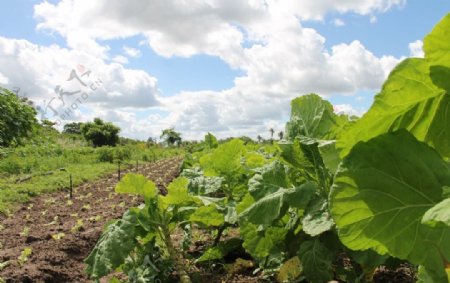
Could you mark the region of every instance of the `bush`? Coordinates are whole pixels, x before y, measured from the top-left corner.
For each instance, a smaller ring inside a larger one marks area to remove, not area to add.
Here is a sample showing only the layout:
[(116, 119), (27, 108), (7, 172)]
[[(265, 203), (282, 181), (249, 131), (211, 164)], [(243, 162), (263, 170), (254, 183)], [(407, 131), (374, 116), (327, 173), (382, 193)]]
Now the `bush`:
[(115, 146), (119, 142), (119, 138), (118, 134), (121, 128), (115, 126), (111, 123), (105, 122), (98, 118), (94, 118), (94, 122), (90, 122), (86, 123), (81, 126), (81, 132), (84, 138), (88, 141), (92, 143), (95, 147), (106, 146)]
[(15, 94), (8, 90), (0, 87), (0, 147), (7, 147), (13, 145), (17, 145), (21, 143), (23, 139), (31, 137), (33, 130), (39, 127), (36, 117), (36, 112), (34, 108), (27, 104), (27, 101), (16, 96)]
[(103, 162), (108, 162), (113, 163), (114, 161), (114, 152), (112, 148), (110, 147), (102, 147), (97, 149), (98, 159), (98, 161)]

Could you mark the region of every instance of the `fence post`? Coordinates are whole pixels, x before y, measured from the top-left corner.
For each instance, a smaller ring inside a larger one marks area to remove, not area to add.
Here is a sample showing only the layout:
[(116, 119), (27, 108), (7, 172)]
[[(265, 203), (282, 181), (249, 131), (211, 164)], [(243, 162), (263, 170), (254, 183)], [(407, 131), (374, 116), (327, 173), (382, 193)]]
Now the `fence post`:
[(73, 185), (72, 174), (70, 174), (69, 179), (70, 177), (70, 181), (69, 194), (71, 200), (73, 196)]
[(120, 159), (118, 162), (118, 179), (120, 182), (121, 178), (121, 174), (120, 163)]

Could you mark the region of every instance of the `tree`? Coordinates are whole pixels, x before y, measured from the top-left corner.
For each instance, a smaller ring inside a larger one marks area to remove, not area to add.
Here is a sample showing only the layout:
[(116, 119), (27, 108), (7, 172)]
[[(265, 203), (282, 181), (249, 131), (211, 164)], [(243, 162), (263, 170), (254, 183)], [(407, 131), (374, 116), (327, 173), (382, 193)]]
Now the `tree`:
[(258, 143), (261, 143), (263, 139), (261, 135), (258, 135), (257, 137)]
[(282, 140), (284, 136), (283, 130), (282, 132), (281, 130), (278, 134), (279, 140)]
[(120, 128), (116, 126), (109, 122), (104, 122), (99, 118), (95, 118), (94, 122), (90, 122), (86, 123), (81, 126), (81, 132), (83, 136), (87, 141), (91, 142), (96, 147), (109, 145), (110, 146), (115, 146), (119, 142), (119, 138), (118, 134), (120, 130)]
[(269, 131), (271, 135), (271, 140), (273, 140), (273, 138), (274, 132), (275, 132), (273, 128), (270, 128)]
[(182, 141), (181, 134), (175, 131), (174, 128), (170, 128), (162, 131), (162, 133), (160, 137), (162, 139), (167, 143), (167, 145), (171, 146), (177, 144), (175, 145), (180, 145)]
[(12, 92), (6, 89), (0, 87), (0, 146), (4, 147), (21, 144), (23, 140), (32, 136), (34, 130), (39, 127), (38, 121), (35, 117), (37, 113), (34, 108), (29, 105), (26, 101), (18, 97)]
[(71, 123), (67, 123), (65, 126), (64, 124), (63, 133), (72, 134), (76, 134), (81, 135), (81, 128), (83, 124), (84, 123), (78, 122), (79, 123), (75, 122)]

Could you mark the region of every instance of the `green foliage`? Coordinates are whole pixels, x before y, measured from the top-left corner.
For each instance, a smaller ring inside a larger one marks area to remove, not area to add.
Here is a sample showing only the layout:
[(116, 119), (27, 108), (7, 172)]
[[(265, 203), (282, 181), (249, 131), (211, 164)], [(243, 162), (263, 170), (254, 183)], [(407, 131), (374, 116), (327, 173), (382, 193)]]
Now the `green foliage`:
[(206, 136), (205, 134), (205, 143), (206, 149), (213, 149), (218, 147), (218, 145), (219, 145), (216, 137), (210, 133), (209, 132)]
[(309, 282), (316, 283), (326, 282), (330, 281), (333, 277), (332, 268), (332, 261), (333, 259), (331, 251), (323, 244), (317, 239), (313, 240), (309, 240), (302, 243), (298, 252), (301, 264), (303, 268), (303, 272), (309, 281)]
[(380, 134), (401, 129), (407, 129), (419, 140), (425, 142), (436, 149), (443, 157), (450, 158), (450, 130), (448, 123), (450, 116), (448, 109), (450, 105), (450, 85), (448, 81), (450, 60), (447, 55), (450, 51), (450, 47), (447, 41), (450, 17), (448, 14), (425, 39), (425, 59), (418, 58), (406, 59), (394, 69), (385, 83), (381, 92), (375, 98), (375, 102), (365, 115), (339, 139), (338, 146), (342, 151), (341, 156), (345, 156), (358, 141), (366, 141)]
[(81, 128), (83, 124), (84, 123), (79, 122), (72, 122), (74, 123), (69, 123), (65, 124), (63, 129), (63, 133), (70, 134), (82, 135)]
[(163, 139), (166, 144), (170, 146), (176, 145), (180, 145), (182, 141), (181, 134), (177, 132), (176, 132), (174, 128), (170, 128), (162, 131), (160, 138)]
[(116, 222), (109, 225), (90, 254), (85, 261), (87, 265), (86, 271), (93, 279), (97, 279), (107, 275), (111, 271), (123, 264), (126, 258), (135, 247), (137, 243), (136, 237), (138, 233), (137, 232), (136, 222), (137, 222), (136, 216), (132, 211), (128, 211), (123, 217)]
[(6, 147), (14, 145), (18, 145), (22, 143), (24, 139), (28, 138), (32, 135), (34, 130), (38, 128), (38, 123), (35, 117), (37, 113), (33, 108), (20, 98), (10, 91), (0, 87), (0, 147)]
[(81, 126), (81, 132), (84, 138), (88, 141), (92, 143), (95, 147), (104, 146), (115, 146), (119, 142), (119, 138), (118, 134), (121, 128), (115, 126), (111, 123), (102, 121), (101, 119), (95, 117), (94, 122), (88, 122), (82, 125)]
[(347, 119), (340, 117), (334, 113), (332, 104), (324, 100), (315, 94), (308, 94), (310, 95), (305, 95), (292, 100), (291, 105), (291, 118), (286, 127), (287, 139), (292, 140), (298, 136), (302, 136), (319, 139), (331, 139), (335, 138), (338, 131), (347, 121)]
[(450, 227), (450, 199), (444, 199), (444, 200), (440, 202), (428, 210), (424, 215), (422, 219), (422, 223), (426, 224), (432, 227), (435, 227), (440, 225), (444, 225)]
[(358, 143), (344, 160), (337, 173), (335, 183), (330, 197), (332, 215), (339, 229), (339, 237), (349, 248), (357, 250), (372, 249), (382, 254), (388, 253), (402, 259), (406, 259), (415, 264), (421, 264), (436, 273), (444, 269), (444, 262), (450, 260), (450, 247), (448, 241), (444, 240), (450, 232), (450, 228), (431, 228), (421, 223), (422, 218), (426, 211), (442, 200), (443, 186), (450, 186), (450, 168), (435, 151), (417, 140), (406, 130), (382, 135), (364, 143)]

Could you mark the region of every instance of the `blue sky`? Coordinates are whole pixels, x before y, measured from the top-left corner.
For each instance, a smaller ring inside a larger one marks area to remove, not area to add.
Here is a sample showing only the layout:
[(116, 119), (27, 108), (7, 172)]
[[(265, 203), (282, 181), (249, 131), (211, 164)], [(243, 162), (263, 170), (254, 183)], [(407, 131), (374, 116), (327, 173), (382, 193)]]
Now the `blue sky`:
[(186, 5), (179, 1), (150, 0), (146, 1), (130, 0), (125, 8), (119, 0), (100, 0), (94, 4), (86, 0), (42, 1), (34, 0), (0, 1), (0, 10), (5, 12), (0, 19), (0, 84), (6, 87), (22, 87), (39, 106), (48, 101), (55, 95), (53, 90), (74, 67), (82, 64), (105, 82), (69, 119), (52, 118), (65, 122), (89, 120), (96, 116), (111, 120), (121, 126), (123, 135), (143, 139), (149, 136), (158, 136), (162, 129), (173, 126), (189, 139), (201, 138), (208, 130), (221, 137), (232, 135), (267, 136), (270, 127), (282, 130), (289, 113), (289, 101), (296, 96), (311, 92), (322, 94), (341, 110), (353, 114), (362, 114), (370, 105), (374, 95), (391, 69), (403, 58), (420, 54), (420, 42), (438, 21), (450, 11), (450, 1), (399, 0), (327, 1), (252, 1), (199, 0)]

